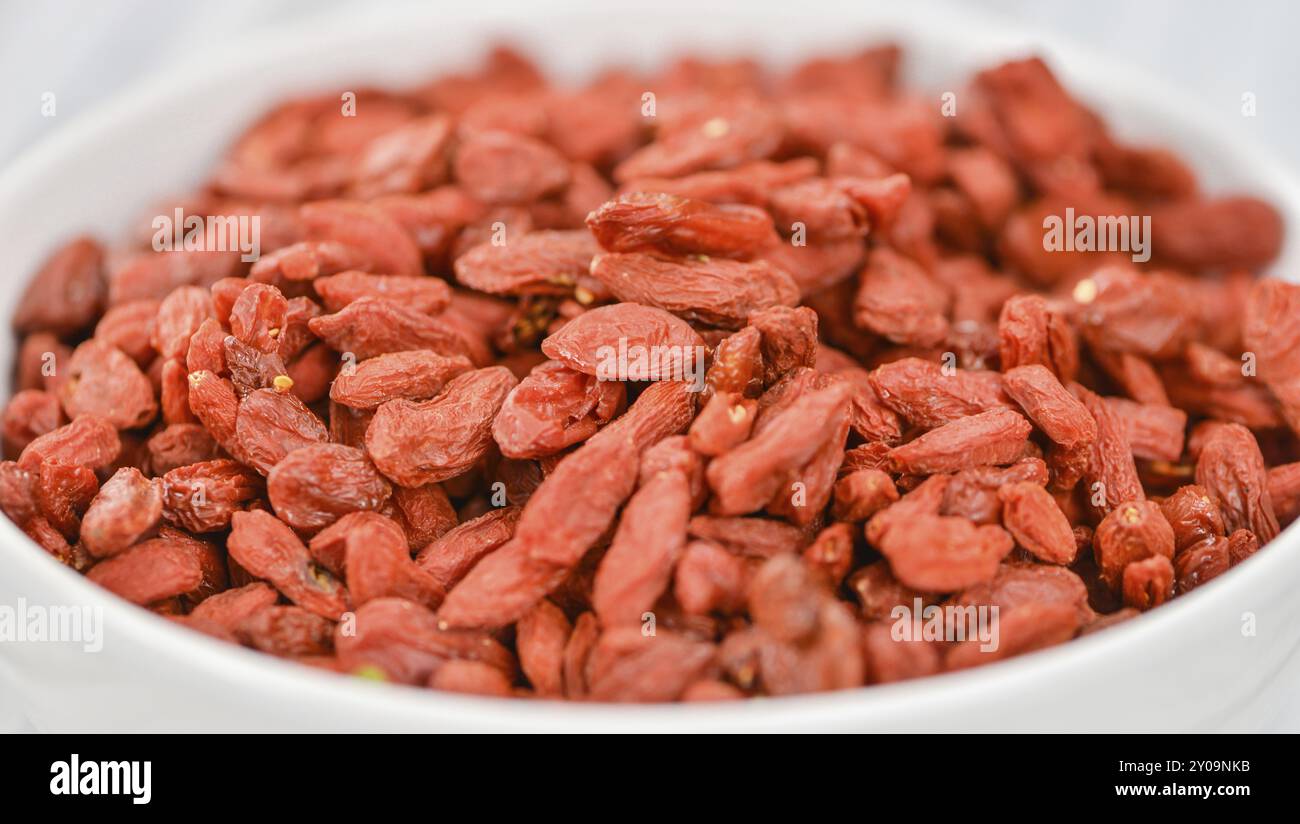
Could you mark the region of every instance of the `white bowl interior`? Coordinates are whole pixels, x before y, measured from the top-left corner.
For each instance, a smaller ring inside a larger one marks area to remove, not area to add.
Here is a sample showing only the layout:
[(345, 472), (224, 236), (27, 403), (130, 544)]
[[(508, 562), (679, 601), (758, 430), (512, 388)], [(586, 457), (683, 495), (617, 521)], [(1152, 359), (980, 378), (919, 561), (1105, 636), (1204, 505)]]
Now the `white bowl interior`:
[[(602, 8), (590, 3), (547, 4), (545, 10), (518, 3), (468, 11), (440, 8), (389, 10), (361, 20), (331, 19), (230, 43), (82, 118), (12, 164), (0, 177), (0, 241), (7, 277), (0, 289), (0, 315), (9, 317), (28, 277), (48, 252), (77, 231), (111, 237), (147, 207), (198, 182), (237, 133), (270, 104), (291, 94), (374, 84), (410, 85), (447, 69), (470, 66), (499, 34), (522, 46), (558, 78), (579, 79), (607, 64), (654, 65), (682, 51), (753, 54), (780, 66), (817, 51), (845, 50), (892, 38), (905, 46), (908, 83), (934, 92), (957, 91), (973, 69), (1032, 52), (1046, 56), (1067, 85), (1125, 136), (1170, 145), (1188, 158), (1210, 191), (1243, 191), (1270, 199), (1281, 208), (1288, 226), (1300, 226), (1300, 187), (1279, 162), (1234, 131), (1230, 111), (1215, 116), (1135, 71), (998, 21), (927, 2), (889, 10), (848, 3), (748, 3), (742, 12), (720, 12), (676, 1)], [(109, 689), (120, 674), (117, 696), (130, 696), (130, 661), (107, 663), (113, 655), (136, 655), (139, 671), (182, 672), (186, 682), (247, 695), (246, 704), (264, 704), (261, 715), (249, 708), (249, 726), (413, 728), (660, 729), (666, 724), (739, 729), (828, 726), (847, 722), (873, 728), (962, 726), (960, 711), (1015, 696), (1027, 718), (1048, 718), (1051, 695), (1035, 700), (1029, 689), (1058, 690), (1060, 679), (1120, 663), (1138, 668), (1143, 645), (1171, 645), (1185, 632), (1203, 632), (1207, 621), (1232, 623), (1243, 602), (1297, 573), (1295, 528), (1253, 562), (1184, 599), (1108, 633), (985, 670), (886, 688), (733, 707), (604, 708), (527, 702), (505, 703), (377, 687), (308, 671), (198, 637), (118, 601), (40, 554), (6, 519), (0, 519), (1, 596), (46, 597), (46, 602), (102, 604), (113, 637), (99, 669)], [(54, 700), (62, 698), (56, 676), (77, 673), (79, 664), (24, 650), (11, 661), (45, 724), (94, 724), (89, 715), (58, 715)], [(202, 708), (186, 715), (185, 703), (159, 687), (148, 710), (123, 698), (115, 717), (136, 706), (126, 723), (176, 728), (207, 726)], [(1295, 636), (1258, 666), (1275, 671), (1293, 658)], [(1300, 254), (1293, 235), (1274, 271), (1292, 273)], [(1137, 690), (1157, 702), (1173, 682), (1162, 676)], [(14, 342), (0, 338), (0, 362), (10, 363)], [(1199, 721), (1214, 724), (1214, 712), (1205, 710)], [(1292, 626), (1300, 616), (1287, 606)]]

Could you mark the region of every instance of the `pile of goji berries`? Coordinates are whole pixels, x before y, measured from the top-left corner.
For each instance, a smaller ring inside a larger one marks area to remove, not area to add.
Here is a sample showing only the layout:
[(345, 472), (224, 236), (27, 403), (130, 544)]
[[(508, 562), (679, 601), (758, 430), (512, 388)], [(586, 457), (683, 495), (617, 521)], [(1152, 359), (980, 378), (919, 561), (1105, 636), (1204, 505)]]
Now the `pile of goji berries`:
[[(711, 700), (846, 688), (958, 669), (1056, 644), (1122, 621), (1201, 585), (1251, 556), (1300, 511), (1300, 287), (1254, 276), (1282, 245), (1278, 212), (1254, 198), (1207, 196), (1174, 153), (1121, 143), (1034, 58), (980, 72), (952, 101), (898, 87), (898, 49), (882, 47), (770, 74), (751, 61), (681, 60), (655, 76), (612, 70), (580, 89), (553, 89), (525, 59), (500, 48), (478, 69), (404, 92), (362, 90), (285, 103), (245, 132), (205, 186), (158, 211), (257, 219), (263, 255), (250, 265), (234, 249), (151, 249), (147, 219), (108, 247), (80, 238), (59, 249), (36, 275), (17, 313), (16, 393), (4, 411), (0, 506), (41, 548), (123, 598), (209, 635), (330, 670), (471, 693), (612, 701)], [(1120, 251), (1047, 251), (1045, 217), (1076, 214), (1150, 217), (1150, 263)], [(999, 643), (990, 651), (977, 638), (899, 636), (899, 615), (916, 607), (997, 607)]]

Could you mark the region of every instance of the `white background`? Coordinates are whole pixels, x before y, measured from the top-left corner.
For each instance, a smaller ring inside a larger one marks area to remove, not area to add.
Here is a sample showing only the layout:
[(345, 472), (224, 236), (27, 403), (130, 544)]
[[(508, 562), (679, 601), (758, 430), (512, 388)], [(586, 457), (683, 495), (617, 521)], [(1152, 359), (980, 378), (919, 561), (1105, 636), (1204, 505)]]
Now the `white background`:
[[(15, 161), (24, 148), (56, 129), (75, 128), (78, 115), (139, 78), (162, 72), (177, 58), (238, 36), (249, 28), (342, 11), (364, 14), (377, 0), (114, 0), (0, 0), (0, 167)], [(1088, 0), (1084, 2), (1017, 0), (980, 0), (967, 3), (1085, 44), (1155, 73), (1224, 113), (1300, 169), (1300, 69), (1295, 35), (1300, 18), (1300, 4), (1281, 0)], [(0, 670), (0, 731), (25, 729), (23, 719), (6, 694)], [(1285, 718), (1279, 719), (1278, 730), (1300, 731), (1300, 695)], [(1238, 114), (1243, 92), (1256, 95), (1257, 117), (1243, 119)], [(57, 95), (57, 117), (41, 116), (41, 99), (47, 91)], [(745, 3), (736, 3), (737, 14), (743, 14)]]

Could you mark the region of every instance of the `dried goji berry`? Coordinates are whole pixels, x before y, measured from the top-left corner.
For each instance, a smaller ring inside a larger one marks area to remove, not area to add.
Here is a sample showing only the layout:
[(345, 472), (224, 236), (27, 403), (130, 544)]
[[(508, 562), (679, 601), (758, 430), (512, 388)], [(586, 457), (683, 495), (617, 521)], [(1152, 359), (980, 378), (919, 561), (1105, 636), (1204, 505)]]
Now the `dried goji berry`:
[(78, 345), (67, 365), (68, 375), (60, 388), (60, 398), (69, 419), (88, 414), (100, 416), (122, 430), (147, 425), (157, 413), (158, 407), (150, 382), (133, 360), (114, 347), (93, 339)]
[(775, 306), (794, 306), (800, 292), (788, 273), (764, 261), (744, 262), (703, 257), (668, 260), (641, 253), (607, 253), (596, 257), (591, 263), (591, 273), (620, 300), (657, 307), (687, 319), (729, 328), (741, 328), (753, 312)]
[(763, 247), (777, 242), (771, 217), (762, 209), (740, 205), (718, 205), (664, 193), (632, 192), (609, 201), (586, 217), (586, 223), (601, 246), (612, 252), (656, 251), (671, 255), (711, 255), (746, 259)]
[(492, 442), (492, 422), (517, 380), (506, 368), (498, 366), (465, 373), (451, 380), (436, 398), (420, 403), (399, 399), (388, 401), (380, 406), (366, 431), (365, 442), (368, 454), (383, 474), (399, 486), (414, 487), (453, 478), (465, 472), (485, 454)]
[(266, 478), (266, 492), (277, 516), (296, 529), (309, 532), (325, 527), (342, 515), (355, 510), (378, 510), (391, 495), (391, 487), (362, 451), (345, 445), (322, 443), (295, 448), (272, 467)]
[(186, 465), (171, 470), (162, 477), (163, 517), (167, 522), (197, 533), (214, 532), (228, 527), (233, 514), (261, 495), (265, 488), (259, 475), (235, 460), (219, 459)]
[(231, 532), (226, 545), (231, 557), (252, 575), (269, 581), (289, 600), (313, 613), (337, 621), (349, 605), (346, 589), (331, 573), (314, 563), (307, 549), (289, 527), (270, 514), (263, 511), (235, 512), (231, 519)]
[(163, 482), (145, 477), (139, 470), (130, 467), (120, 469), (101, 486), (82, 520), (80, 533), (81, 539), (90, 553), (98, 557), (106, 557), (120, 552), (138, 541), (157, 526), (163, 514)]

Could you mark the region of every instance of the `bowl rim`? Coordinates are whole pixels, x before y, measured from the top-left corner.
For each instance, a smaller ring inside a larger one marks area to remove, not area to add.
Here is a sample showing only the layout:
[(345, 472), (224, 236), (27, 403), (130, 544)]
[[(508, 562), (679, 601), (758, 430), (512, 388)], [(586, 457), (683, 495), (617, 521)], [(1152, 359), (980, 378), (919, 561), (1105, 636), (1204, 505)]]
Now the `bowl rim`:
[[(423, 689), (401, 689), (328, 673), (209, 638), (112, 595), (43, 552), (6, 518), (0, 518), (3, 565), (18, 581), (37, 580), (43, 591), (67, 593), (67, 602), (102, 607), (106, 622), (127, 646), (147, 650), (249, 693), (287, 702), (314, 702), (353, 713), (353, 718), (422, 721), (432, 725), (453, 718), (459, 724), (490, 729), (557, 731), (603, 727), (661, 732), (668, 725), (701, 728), (749, 729), (878, 721), (893, 715), (923, 718), (926, 707), (941, 703), (974, 704), (1014, 688), (1058, 682), (1065, 673), (1102, 665), (1113, 648), (1167, 643), (1178, 639), (1180, 626), (1218, 607), (1238, 602), (1278, 574), (1295, 571), (1300, 525), (1292, 525), (1247, 563), (1162, 607), (1102, 632), (1031, 654), (969, 670), (896, 683), (807, 695), (724, 703), (620, 705), (560, 701), (481, 698)], [(1114, 97), (1146, 105), (1154, 122), (1190, 129), (1217, 145), (1230, 148), (1273, 182), (1272, 196), (1300, 209), (1300, 181), (1269, 147), (1208, 113), (1206, 106), (1146, 71), (1071, 41), (989, 12), (925, 2), (904, 11), (845, 7), (855, 23), (873, 23), (880, 27), (862, 42), (873, 42), (903, 30), (921, 39), (936, 37), (920, 29), (927, 14), (942, 11), (949, 32), (959, 27), (963, 34), (1047, 55), (1059, 75), (1084, 97), (1103, 89), (1120, 90)], [(112, 96), (20, 153), (0, 174), (0, 203), (8, 201), (114, 123), (140, 118), (161, 101), (175, 100), (192, 86), (247, 67), (260, 48), (275, 43), (280, 54), (332, 46), (359, 47), (392, 25), (426, 24), (432, 10), (418, 7), (385, 8), (360, 23), (343, 12), (267, 27), (231, 46), (194, 53), (171, 70)], [(451, 15), (477, 27), (508, 23), (528, 5), (483, 17), (458, 10)], [(595, 4), (569, 3), (545, 14), (554, 23)], [(655, 12), (690, 4), (633, 3)], [(618, 14), (632, 13), (621, 3)]]

